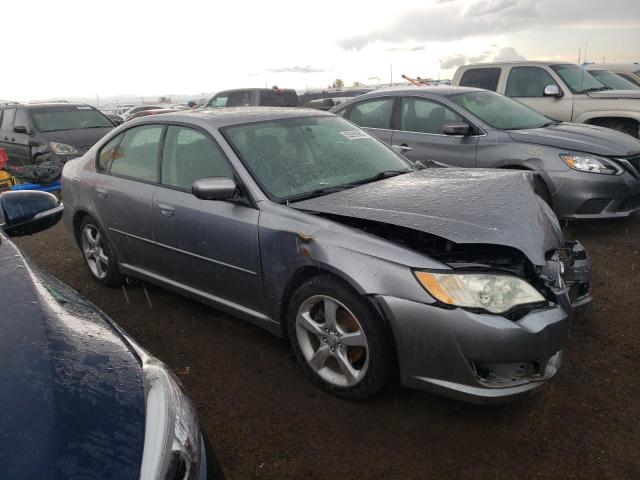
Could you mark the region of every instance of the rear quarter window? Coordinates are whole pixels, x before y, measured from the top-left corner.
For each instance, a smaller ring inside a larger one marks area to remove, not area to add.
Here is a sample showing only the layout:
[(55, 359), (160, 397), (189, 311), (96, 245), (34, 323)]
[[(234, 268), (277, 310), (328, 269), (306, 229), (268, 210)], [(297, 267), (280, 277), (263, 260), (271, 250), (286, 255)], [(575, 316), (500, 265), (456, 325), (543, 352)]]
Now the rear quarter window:
[(462, 75), (460, 82), (460, 86), (480, 88), (496, 92), (501, 72), (501, 68), (474, 68), (465, 71)]

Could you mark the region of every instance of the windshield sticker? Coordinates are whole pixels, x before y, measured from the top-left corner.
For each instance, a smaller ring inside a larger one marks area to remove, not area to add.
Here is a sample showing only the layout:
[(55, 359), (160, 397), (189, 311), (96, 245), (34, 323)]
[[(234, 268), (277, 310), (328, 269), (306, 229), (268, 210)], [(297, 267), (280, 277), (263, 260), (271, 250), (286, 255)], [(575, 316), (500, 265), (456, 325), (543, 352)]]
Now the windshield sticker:
[(77, 106), (79, 107), (75, 107), (79, 110), (90, 110), (93, 108), (89, 106)]
[(371, 138), (370, 136), (363, 131), (359, 130), (349, 130), (347, 131), (341, 131), (340, 133), (347, 138), (351, 140), (358, 139), (362, 139)]

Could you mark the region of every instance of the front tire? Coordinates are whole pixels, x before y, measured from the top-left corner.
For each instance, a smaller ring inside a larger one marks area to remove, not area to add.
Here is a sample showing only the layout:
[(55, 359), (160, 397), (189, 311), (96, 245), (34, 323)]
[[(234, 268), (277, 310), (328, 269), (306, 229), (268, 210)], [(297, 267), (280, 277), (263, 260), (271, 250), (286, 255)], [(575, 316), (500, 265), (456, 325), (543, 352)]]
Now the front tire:
[(85, 262), (94, 279), (100, 283), (107, 286), (116, 286), (121, 283), (122, 278), (118, 270), (116, 257), (113, 249), (108, 239), (99, 225), (93, 218), (88, 216), (84, 218), (79, 227), (80, 248), (81, 248)]
[(324, 275), (307, 280), (292, 294), (287, 313), (287, 323), (288, 333), (295, 356), (306, 374), (328, 392), (350, 400), (361, 400), (371, 396), (386, 386), (392, 380), (396, 367), (396, 362), (389, 329), (372, 306), (358, 294), (340, 280), (330, 275)]

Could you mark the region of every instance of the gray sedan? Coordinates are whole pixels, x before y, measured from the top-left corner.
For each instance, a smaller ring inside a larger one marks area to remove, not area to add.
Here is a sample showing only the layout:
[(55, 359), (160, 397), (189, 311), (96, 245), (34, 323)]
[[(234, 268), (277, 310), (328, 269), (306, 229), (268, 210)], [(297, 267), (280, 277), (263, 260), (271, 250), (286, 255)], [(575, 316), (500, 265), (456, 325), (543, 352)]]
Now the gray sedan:
[(552, 207), (560, 218), (579, 219), (627, 216), (640, 207), (640, 141), (626, 134), (598, 126), (555, 122), (519, 102), (493, 92), (472, 88), (450, 87), (419, 87), (382, 90), (359, 96), (331, 110), (357, 124), (389, 145), (393, 145), (408, 158), (415, 161), (435, 160), (452, 166), (486, 168), (523, 169), (537, 172), (535, 189)]
[(417, 167), (351, 123), (326, 112), (281, 108), (232, 108), (148, 117), (120, 126), (80, 158), (66, 164), (62, 178), (66, 225), (75, 237), (91, 273), (101, 283), (114, 286), (126, 275), (158, 284), (237, 315), (289, 341), (304, 371), (325, 389), (344, 398), (365, 399), (398, 377), (402, 384), (476, 402), (505, 401), (536, 390), (557, 372), (567, 340), (572, 304), (589, 302), (589, 259), (576, 242), (564, 242), (555, 214), (533, 193), (531, 176), (527, 173)]

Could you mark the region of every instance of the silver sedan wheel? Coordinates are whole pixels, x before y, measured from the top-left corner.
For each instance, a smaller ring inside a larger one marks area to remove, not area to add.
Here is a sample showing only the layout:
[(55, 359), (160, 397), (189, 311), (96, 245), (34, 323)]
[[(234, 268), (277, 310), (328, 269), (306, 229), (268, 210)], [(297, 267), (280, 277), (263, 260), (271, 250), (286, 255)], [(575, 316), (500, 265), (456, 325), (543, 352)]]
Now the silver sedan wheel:
[(318, 376), (330, 384), (339, 387), (351, 387), (360, 382), (366, 375), (369, 364), (369, 349), (365, 333), (357, 318), (344, 304), (333, 298), (322, 295), (316, 295), (305, 300), (298, 309), (296, 320), (296, 333), (298, 344), (305, 359), (309, 365)]
[(94, 276), (99, 279), (103, 279), (106, 277), (109, 263), (109, 259), (104, 250), (104, 244), (99, 229), (95, 226), (91, 224), (86, 224), (82, 233), (82, 248), (86, 262)]

